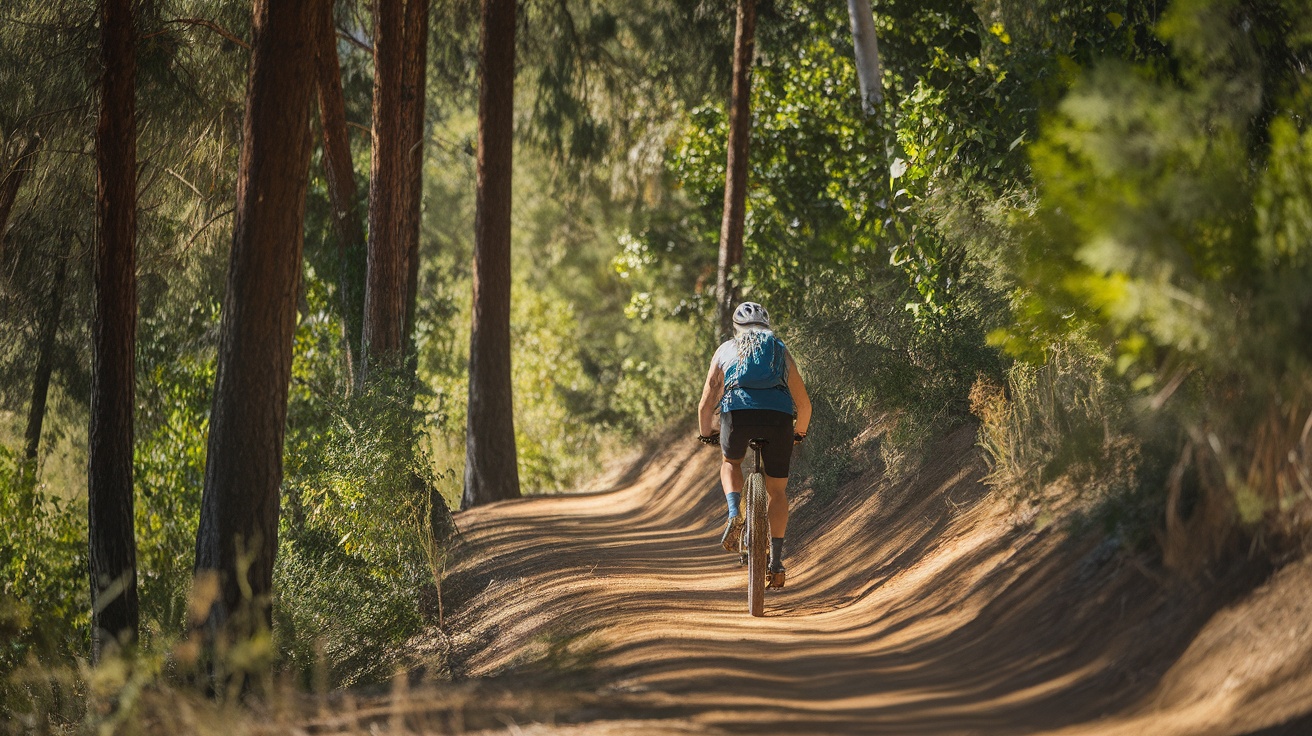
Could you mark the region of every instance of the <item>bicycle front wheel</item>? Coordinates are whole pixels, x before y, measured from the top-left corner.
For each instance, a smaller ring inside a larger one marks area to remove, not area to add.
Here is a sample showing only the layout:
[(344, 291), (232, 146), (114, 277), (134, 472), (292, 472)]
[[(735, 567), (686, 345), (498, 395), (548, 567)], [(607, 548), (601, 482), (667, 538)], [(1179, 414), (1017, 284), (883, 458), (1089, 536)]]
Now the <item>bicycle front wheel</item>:
[(745, 491), (745, 509), (746, 523), (744, 527), (745, 542), (744, 546), (748, 555), (748, 604), (750, 615), (757, 617), (763, 616), (768, 561), (769, 537), (769, 529), (767, 512), (768, 498), (764, 483), (764, 476), (759, 472), (754, 472), (747, 479)]

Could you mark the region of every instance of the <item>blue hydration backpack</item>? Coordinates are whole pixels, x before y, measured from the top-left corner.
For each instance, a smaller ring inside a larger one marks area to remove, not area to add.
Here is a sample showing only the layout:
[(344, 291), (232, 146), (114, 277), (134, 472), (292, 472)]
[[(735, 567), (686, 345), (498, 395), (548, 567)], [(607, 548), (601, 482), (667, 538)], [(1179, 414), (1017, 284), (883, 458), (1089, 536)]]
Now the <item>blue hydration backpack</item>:
[(737, 344), (734, 340), (727, 341), (716, 354), (725, 375), (725, 393), (721, 403), (721, 412), (745, 409), (762, 409), (778, 411), (792, 415), (796, 411), (787, 384), (788, 373), (785, 344), (771, 332), (761, 331), (747, 337), (754, 343), (746, 356), (739, 360)]

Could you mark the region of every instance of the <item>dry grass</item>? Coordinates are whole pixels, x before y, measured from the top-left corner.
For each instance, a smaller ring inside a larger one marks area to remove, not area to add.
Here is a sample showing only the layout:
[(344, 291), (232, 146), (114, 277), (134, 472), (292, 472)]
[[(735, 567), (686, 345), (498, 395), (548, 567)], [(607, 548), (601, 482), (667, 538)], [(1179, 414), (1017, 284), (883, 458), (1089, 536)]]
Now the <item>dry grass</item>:
[(1288, 400), (1273, 398), (1261, 414), (1254, 431), (1244, 435), (1232, 428), (1205, 428), (1192, 430), (1169, 479), (1162, 545), (1167, 566), (1192, 575), (1218, 559), (1237, 542), (1247, 539), (1249, 555), (1262, 553), (1280, 562), (1304, 552), (1312, 525), (1312, 412), (1307, 392), (1300, 389)]

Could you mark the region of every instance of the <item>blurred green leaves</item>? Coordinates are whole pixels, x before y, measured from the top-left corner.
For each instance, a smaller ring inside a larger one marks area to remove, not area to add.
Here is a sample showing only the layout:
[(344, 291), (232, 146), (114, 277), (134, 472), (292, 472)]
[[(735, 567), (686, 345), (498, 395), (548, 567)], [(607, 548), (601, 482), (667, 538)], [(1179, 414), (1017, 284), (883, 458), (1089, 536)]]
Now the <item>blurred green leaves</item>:
[(1162, 22), (1162, 31), (1179, 54), (1178, 74), (1157, 67), (1105, 62), (1089, 71), (1048, 119), (1040, 139), (1028, 149), (1041, 201), (1035, 218), (1018, 211), (1016, 227), (1026, 234), (1018, 276), (1024, 288), (1016, 293), (1017, 326), (993, 339), (1020, 354), (1033, 354), (1045, 340), (1076, 332), (1107, 340), (1119, 355), (1118, 369), (1137, 374), (1141, 385), (1155, 385), (1182, 362), (1225, 372), (1240, 362), (1256, 370), (1273, 350), (1269, 311), (1298, 311), (1297, 303), (1279, 307), (1268, 302), (1298, 265), (1297, 247), (1308, 196), (1302, 138), (1287, 112), (1263, 127), (1283, 77), (1262, 75), (1260, 35), (1229, 26), (1233, 4), (1190, 2), (1177, 4)]

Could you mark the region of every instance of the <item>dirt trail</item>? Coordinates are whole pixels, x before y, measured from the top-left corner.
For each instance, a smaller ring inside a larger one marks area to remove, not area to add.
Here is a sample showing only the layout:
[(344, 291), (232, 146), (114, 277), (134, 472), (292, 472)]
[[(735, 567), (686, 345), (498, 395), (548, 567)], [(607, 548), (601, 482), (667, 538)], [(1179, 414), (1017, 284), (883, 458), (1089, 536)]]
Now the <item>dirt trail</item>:
[(875, 469), (849, 482), (826, 504), (797, 492), (789, 538), (789, 587), (768, 597), (765, 619), (747, 617), (743, 570), (717, 546), (723, 503), (712, 490), (718, 453), (683, 441), (610, 479), (611, 490), (502, 503), (456, 516), (465, 540), (461, 560), (447, 577), (448, 625), (464, 665), (458, 675), (530, 690), (546, 687), (577, 698), (548, 716), (573, 725), (513, 726), (522, 733), (786, 733), (989, 734), (1056, 733), (1177, 734), (1312, 733), (1312, 624), (1312, 565), (1295, 562), (1257, 589), (1254, 573), (1240, 570), (1199, 589), (1160, 583), (1153, 571), (1098, 538), (1077, 539), (1022, 518), (981, 484), (982, 465), (968, 427), (943, 440), (919, 475), (891, 484)]

